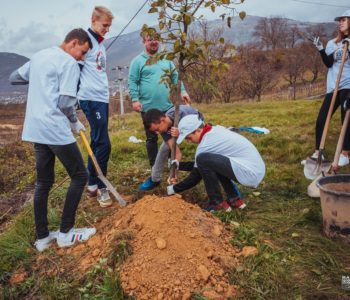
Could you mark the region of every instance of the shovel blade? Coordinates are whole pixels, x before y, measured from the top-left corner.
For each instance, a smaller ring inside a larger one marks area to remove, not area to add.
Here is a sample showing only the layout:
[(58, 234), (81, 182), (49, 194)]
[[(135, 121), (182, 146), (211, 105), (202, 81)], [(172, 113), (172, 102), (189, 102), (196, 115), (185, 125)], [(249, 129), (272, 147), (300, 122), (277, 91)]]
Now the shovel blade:
[(314, 198), (320, 198), (320, 190), (317, 186), (317, 183), (319, 179), (323, 177), (323, 176), (324, 175), (320, 174), (310, 183), (307, 189), (307, 193), (309, 197)]
[(315, 160), (309, 157), (306, 161), (304, 167), (304, 174), (307, 179), (314, 180), (323, 172), (324, 173), (326, 173), (331, 169), (332, 163), (331, 161), (322, 161), (321, 164), (318, 164), (317, 160)]
[(98, 178), (105, 184), (106, 188), (110, 191), (113, 196), (118, 202), (121, 207), (125, 207), (127, 203), (126, 202), (116, 190), (113, 186), (108, 180), (107, 178), (102, 175), (99, 175)]

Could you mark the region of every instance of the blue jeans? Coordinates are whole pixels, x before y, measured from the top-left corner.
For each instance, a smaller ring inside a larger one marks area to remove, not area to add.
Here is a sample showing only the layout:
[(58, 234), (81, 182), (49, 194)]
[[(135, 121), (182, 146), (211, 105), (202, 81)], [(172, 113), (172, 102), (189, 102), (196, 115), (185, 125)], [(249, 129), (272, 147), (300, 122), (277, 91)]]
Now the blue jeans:
[(220, 182), (225, 192), (228, 199), (233, 199), (237, 196), (237, 192), (232, 182), (237, 180), (233, 172), (229, 158), (219, 154), (209, 153), (201, 153), (196, 157), (197, 167), (199, 172), (203, 179), (210, 203), (214, 204), (218, 204), (223, 201), (223, 197), (220, 188), (219, 182)]
[[(88, 121), (90, 125), (90, 140), (91, 138), (90, 146), (104, 175), (108, 174), (107, 173), (107, 167), (110, 154), (111, 150), (111, 145), (108, 133), (108, 122), (109, 104), (103, 102), (79, 100), (80, 106), (85, 114)], [(89, 156), (87, 168), (89, 172), (89, 176), (88, 185), (98, 185), (98, 188), (104, 188), (105, 186), (98, 178), (91, 159)]]
[(60, 231), (64, 233), (68, 232), (74, 226), (76, 211), (86, 184), (88, 175), (84, 163), (82, 156), (76, 143), (65, 145), (48, 145), (36, 143), (35, 142), (34, 147), (36, 159), (36, 168), (37, 178), (34, 197), (34, 212), (37, 237), (40, 239), (47, 237), (49, 234), (48, 228), (47, 211), (48, 198), (49, 192), (54, 182), (55, 172), (54, 174), (55, 159), (56, 155), (61, 162), (71, 178), (71, 182), (67, 192), (61, 219)]

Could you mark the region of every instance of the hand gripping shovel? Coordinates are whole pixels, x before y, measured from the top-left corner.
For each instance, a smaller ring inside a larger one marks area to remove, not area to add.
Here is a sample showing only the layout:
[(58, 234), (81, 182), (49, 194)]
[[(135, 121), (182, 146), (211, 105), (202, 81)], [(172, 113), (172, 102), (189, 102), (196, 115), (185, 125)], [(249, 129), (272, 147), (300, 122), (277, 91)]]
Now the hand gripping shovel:
[(85, 131), (80, 130), (80, 135), (87, 150), (88, 154), (90, 157), (92, 161), (98, 177), (105, 185), (107, 189), (108, 189), (118, 202), (121, 207), (125, 207), (127, 203), (126, 202), (107, 179), (103, 174), (103, 173), (99, 166), (95, 156), (94, 155), (88, 141), (84, 132)]
[(323, 172), (317, 176), (315, 180), (308, 186), (307, 192), (310, 197), (316, 198), (320, 197), (320, 191), (318, 187), (317, 188), (317, 183), (320, 178), (334, 174), (335, 174), (335, 172), (338, 168), (339, 159), (343, 146), (345, 135), (348, 127), (350, 116), (350, 110), (349, 108), (346, 112), (346, 113), (342, 127), (338, 141), (336, 150), (333, 163), (332, 164), (329, 169), (325, 172)]
[(318, 159), (316, 160), (312, 159), (311, 157), (307, 158), (306, 162), (304, 166), (304, 174), (307, 179), (313, 180), (319, 176), (322, 172), (327, 172), (330, 168), (332, 164), (330, 161), (322, 161), (323, 154), (325, 143), (326, 138), (334, 106), (338, 91), (340, 81), (345, 61), (347, 54), (349, 44), (345, 41), (342, 58), (336, 83), (335, 87), (328, 112), (325, 124), (319, 149)]

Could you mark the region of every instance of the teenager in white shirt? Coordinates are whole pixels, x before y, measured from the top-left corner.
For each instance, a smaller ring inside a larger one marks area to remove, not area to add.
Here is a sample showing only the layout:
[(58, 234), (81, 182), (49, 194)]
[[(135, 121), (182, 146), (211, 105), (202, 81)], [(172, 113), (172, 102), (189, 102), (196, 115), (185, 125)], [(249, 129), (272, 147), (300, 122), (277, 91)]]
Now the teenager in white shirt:
[[(52, 47), (35, 53), (30, 61), (11, 74), (10, 79), (12, 84), (29, 84), (26, 112), (22, 136), (22, 140), (34, 143), (37, 176), (34, 199), (34, 211), (37, 239), (35, 245), (38, 251), (42, 251), (49, 247), (52, 241), (57, 238), (57, 242), (60, 247), (72, 246), (76, 241), (85, 241), (96, 232), (95, 228), (83, 228), (77, 229), (73, 228), (75, 220), (76, 211), (86, 184), (88, 175), (83, 160), (72, 131), (77, 134), (85, 128), (77, 118), (75, 110), (77, 88), (80, 72), (77, 61), (83, 59), (87, 51), (92, 47), (90, 38), (83, 29), (75, 29), (68, 33), (63, 43), (58, 47)], [(67, 192), (62, 215), (59, 233), (48, 231), (47, 209), (49, 192), (54, 182), (54, 169), (56, 157), (60, 160), (71, 178), (71, 182)]]
[[(113, 15), (110, 10), (102, 6), (98, 6), (93, 9), (91, 23), (91, 27), (87, 31), (93, 46), (86, 55), (81, 71), (79, 90), (77, 96), (80, 106), (84, 112), (89, 123), (90, 127), (91, 148), (104, 175), (106, 175), (108, 162), (111, 150), (111, 145), (108, 133), (109, 95), (108, 80), (106, 70), (106, 51), (103, 42), (105, 34), (108, 32), (113, 20)], [(96, 197), (101, 207), (107, 207), (112, 205), (112, 201), (107, 190), (105, 185), (98, 178), (91, 160), (89, 157), (88, 162), (89, 179), (87, 191), (90, 197)]]
[[(216, 211), (220, 210), (229, 211), (233, 208), (243, 208), (245, 205), (241, 199), (237, 199), (237, 194), (232, 181), (234, 181), (248, 187), (256, 188), (263, 179), (265, 174), (265, 165), (259, 153), (253, 144), (244, 137), (221, 126), (213, 126), (206, 124), (196, 115), (187, 115), (179, 121), (179, 136), (176, 142), (179, 144), (185, 139), (193, 143), (198, 144), (195, 155), (195, 168), (197, 168), (204, 182), (209, 199), (208, 211)], [(225, 201), (220, 190), (220, 182), (226, 194), (226, 199)]]

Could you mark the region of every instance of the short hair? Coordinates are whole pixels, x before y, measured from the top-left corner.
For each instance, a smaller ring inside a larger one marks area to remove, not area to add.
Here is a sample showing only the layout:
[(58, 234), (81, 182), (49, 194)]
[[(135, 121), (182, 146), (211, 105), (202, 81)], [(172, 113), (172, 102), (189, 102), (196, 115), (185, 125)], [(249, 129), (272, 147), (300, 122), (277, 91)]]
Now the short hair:
[(63, 43), (68, 43), (73, 40), (76, 39), (78, 40), (80, 46), (81, 45), (82, 45), (86, 43), (86, 41), (89, 45), (90, 50), (93, 46), (90, 38), (88, 34), (84, 29), (80, 28), (78, 28), (71, 30), (66, 36)]
[(95, 18), (99, 19), (103, 16), (107, 16), (111, 21), (114, 17), (111, 11), (107, 8), (103, 6), (95, 6), (95, 7), (92, 13), (92, 17)]
[(161, 120), (162, 117), (166, 117), (166, 115), (161, 111), (157, 109), (149, 109), (145, 114), (143, 118), (143, 122), (146, 128), (149, 130), (152, 124), (152, 123), (157, 124), (159, 124)]

